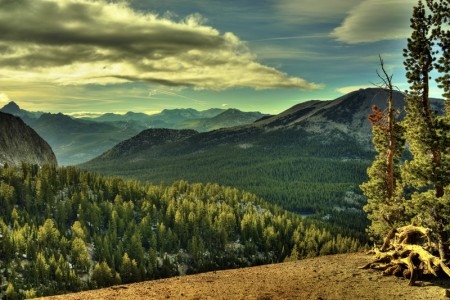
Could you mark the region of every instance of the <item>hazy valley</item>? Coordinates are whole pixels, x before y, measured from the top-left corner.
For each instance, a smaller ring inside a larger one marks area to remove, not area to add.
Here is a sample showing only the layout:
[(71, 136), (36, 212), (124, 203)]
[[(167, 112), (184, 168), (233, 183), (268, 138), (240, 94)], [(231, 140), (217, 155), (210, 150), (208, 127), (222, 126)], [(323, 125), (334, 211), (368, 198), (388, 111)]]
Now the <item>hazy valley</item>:
[(199, 111), (192, 109), (182, 109), (164, 110), (160, 113), (152, 115), (130, 112), (123, 115), (109, 113), (93, 118), (76, 118), (60, 113), (55, 114), (40, 112), (31, 112), (21, 109), (16, 103), (12, 102), (4, 106), (0, 111), (20, 117), (49, 143), (55, 152), (59, 165), (75, 165), (89, 160), (101, 154), (116, 144), (137, 134), (146, 128), (166, 128), (191, 129), (202, 131), (251, 123), (266, 115), (256, 112), (243, 112), (232, 109), (211, 109), (203, 111)]

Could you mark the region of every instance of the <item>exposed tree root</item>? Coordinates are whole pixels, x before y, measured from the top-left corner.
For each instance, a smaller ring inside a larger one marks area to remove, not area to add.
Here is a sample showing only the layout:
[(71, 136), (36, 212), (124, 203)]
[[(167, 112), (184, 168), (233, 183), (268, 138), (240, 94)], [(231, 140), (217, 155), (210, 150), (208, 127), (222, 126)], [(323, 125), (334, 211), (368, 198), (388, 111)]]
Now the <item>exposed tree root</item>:
[(391, 230), (386, 237), (381, 248), (375, 248), (369, 253), (375, 255), (374, 261), (360, 268), (363, 269), (374, 269), (383, 271), (383, 275), (388, 275), (403, 276), (410, 279), (409, 285), (414, 285), (416, 280), (424, 274), (432, 274), (438, 277), (441, 270), (450, 277), (450, 269), (439, 257), (434, 255), (439, 253), (438, 248), (434, 242), (433, 244), (430, 237), (431, 229), (409, 225), (403, 227)]

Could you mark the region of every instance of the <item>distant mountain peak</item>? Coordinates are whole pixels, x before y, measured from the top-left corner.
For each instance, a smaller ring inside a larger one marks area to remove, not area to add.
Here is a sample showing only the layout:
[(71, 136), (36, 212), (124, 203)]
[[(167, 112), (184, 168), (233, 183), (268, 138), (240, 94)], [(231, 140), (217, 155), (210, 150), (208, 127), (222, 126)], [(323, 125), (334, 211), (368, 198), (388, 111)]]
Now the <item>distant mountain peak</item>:
[(13, 114), (15, 113), (19, 113), (21, 110), (21, 108), (13, 101), (11, 101), (2, 108), (1, 111)]
[(58, 120), (67, 121), (72, 120), (74, 119), (69, 116), (59, 112), (59, 113), (54, 114), (50, 113), (45, 113), (41, 115), (40, 119), (43, 120)]

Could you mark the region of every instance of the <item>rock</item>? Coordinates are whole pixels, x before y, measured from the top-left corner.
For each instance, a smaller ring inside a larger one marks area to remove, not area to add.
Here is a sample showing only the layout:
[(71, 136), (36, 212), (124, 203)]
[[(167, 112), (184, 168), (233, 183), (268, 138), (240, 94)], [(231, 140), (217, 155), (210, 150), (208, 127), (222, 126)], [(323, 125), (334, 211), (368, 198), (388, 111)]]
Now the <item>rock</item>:
[(34, 130), (27, 125), (18, 117), (5, 113), (0, 112), (0, 165), (18, 166), (22, 161), (25, 162), (39, 165), (48, 164), (57, 164), (57, 160), (53, 151), (46, 141), (39, 136)]

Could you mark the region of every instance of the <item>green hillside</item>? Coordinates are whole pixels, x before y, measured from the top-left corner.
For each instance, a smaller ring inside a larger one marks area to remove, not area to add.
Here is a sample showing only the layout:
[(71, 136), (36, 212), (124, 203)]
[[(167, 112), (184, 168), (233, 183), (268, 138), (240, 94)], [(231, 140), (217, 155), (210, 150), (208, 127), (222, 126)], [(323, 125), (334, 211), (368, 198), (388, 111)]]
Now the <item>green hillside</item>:
[(178, 181), (169, 186), (155, 185), (112, 177), (105, 177), (80, 171), (72, 167), (60, 168), (22, 164), (20, 168), (0, 168), (0, 245), (1, 293), (21, 297), (49, 295), (181, 274), (228, 268), (234, 268), (282, 261), (287, 258), (298, 258), (357, 250), (360, 244), (355, 240), (326, 229), (323, 224), (308, 220), (269, 204), (253, 194), (215, 184), (190, 184), (185, 181)]
[[(254, 193), (270, 202), (297, 213), (311, 215), (319, 219), (325, 218), (342, 231), (364, 240), (366, 220), (361, 208), (365, 200), (359, 194), (358, 185), (366, 179), (366, 169), (374, 153), (362, 149), (357, 142), (347, 136), (342, 136), (340, 142), (336, 139), (337, 133), (332, 134), (328, 143), (324, 136), (315, 137), (302, 130), (287, 130), (280, 132), (264, 133), (260, 129), (249, 132), (245, 131), (240, 133), (228, 131), (195, 135), (184, 140), (171, 143), (164, 143), (158, 146), (153, 145), (150, 149), (137, 151), (127, 155), (118, 155), (119, 148), (114, 148), (98, 158), (80, 167), (110, 175), (119, 175), (144, 181), (149, 180), (156, 184), (162, 183), (169, 184), (175, 180), (183, 179), (192, 182), (216, 182), (220, 184), (232, 186)], [(132, 139), (126, 142), (131, 145), (136, 144), (137, 140)]]

